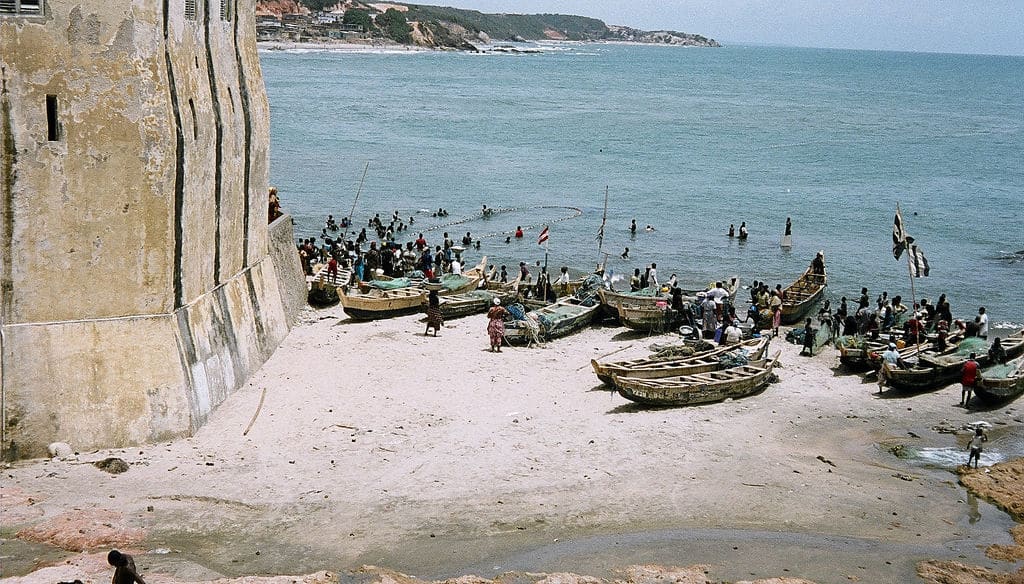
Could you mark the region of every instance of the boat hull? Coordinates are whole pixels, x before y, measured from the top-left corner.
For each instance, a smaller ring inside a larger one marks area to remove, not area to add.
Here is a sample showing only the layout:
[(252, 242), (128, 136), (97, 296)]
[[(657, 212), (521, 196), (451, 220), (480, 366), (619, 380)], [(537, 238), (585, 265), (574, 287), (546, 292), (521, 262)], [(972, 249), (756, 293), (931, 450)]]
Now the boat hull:
[(767, 337), (744, 341), (738, 345), (722, 346), (683, 358), (669, 360), (639, 359), (601, 364), (595, 360), (591, 361), (595, 373), (602, 382), (608, 385), (614, 385), (614, 378), (656, 379), (700, 373), (721, 369), (720, 356), (741, 349), (749, 351), (749, 360), (760, 360), (764, 355), (771, 340)]
[(643, 405), (662, 407), (695, 405), (745, 397), (762, 391), (771, 381), (774, 361), (765, 363), (762, 367), (750, 365), (708, 373), (684, 376), (675, 381), (657, 382), (639, 380), (619, 379), (615, 380), (618, 393), (627, 399)]
[[(564, 301), (560, 301), (551, 305), (534, 310), (531, 314), (544, 317), (542, 323), (538, 324), (538, 337), (542, 342), (565, 336), (583, 329), (593, 321), (600, 306), (596, 304), (588, 307)], [(528, 323), (521, 321), (505, 321), (505, 339), (509, 344), (518, 345), (525, 345), (535, 340)], [(530, 321), (536, 323), (536, 319)]]

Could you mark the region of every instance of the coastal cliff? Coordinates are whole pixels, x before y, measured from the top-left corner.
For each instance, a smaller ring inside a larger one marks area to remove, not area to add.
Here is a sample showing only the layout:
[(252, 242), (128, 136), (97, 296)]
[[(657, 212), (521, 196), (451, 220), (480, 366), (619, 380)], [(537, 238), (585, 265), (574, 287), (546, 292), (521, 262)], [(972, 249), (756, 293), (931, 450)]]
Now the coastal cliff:
[(279, 40), (302, 41), (340, 40), (352, 42), (364, 42), (383, 39), (407, 45), (441, 49), (476, 50), (479, 45), (495, 42), (560, 41), (625, 42), (678, 46), (709, 47), (722, 46), (716, 41), (701, 35), (674, 31), (645, 31), (624, 26), (608, 25), (599, 19), (561, 14), (488, 14), (473, 10), (415, 4), (344, 2), (331, 5), (329, 0), (258, 0), (257, 18), (279, 19), (277, 23), (260, 20), (257, 25), (261, 40)]

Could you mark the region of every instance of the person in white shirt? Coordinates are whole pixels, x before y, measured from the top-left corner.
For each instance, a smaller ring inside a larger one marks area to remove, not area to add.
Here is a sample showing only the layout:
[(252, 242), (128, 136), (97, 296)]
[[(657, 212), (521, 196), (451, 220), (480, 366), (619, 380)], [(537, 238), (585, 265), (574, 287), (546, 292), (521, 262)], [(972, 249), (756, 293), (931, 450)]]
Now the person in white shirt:
[(882, 362), (881, 367), (878, 373), (878, 379), (879, 393), (882, 393), (884, 387), (888, 380), (889, 372), (897, 367), (899, 363), (900, 356), (895, 343), (889, 343), (887, 350), (882, 353)]
[(453, 259), (451, 263), (451, 273), (455, 275), (462, 275), (462, 268), (460, 263), (457, 259)]
[(657, 288), (659, 286), (657, 278), (657, 274), (656, 263), (652, 263), (648, 274), (648, 278), (649, 286)]
[(980, 307), (979, 310), (978, 323), (979, 327), (978, 336), (983, 339), (987, 339), (988, 334), (989, 330), (989, 320), (985, 307)]
[(734, 345), (739, 343), (742, 335), (742, 331), (739, 327), (739, 320), (734, 320), (725, 330), (724, 345)]

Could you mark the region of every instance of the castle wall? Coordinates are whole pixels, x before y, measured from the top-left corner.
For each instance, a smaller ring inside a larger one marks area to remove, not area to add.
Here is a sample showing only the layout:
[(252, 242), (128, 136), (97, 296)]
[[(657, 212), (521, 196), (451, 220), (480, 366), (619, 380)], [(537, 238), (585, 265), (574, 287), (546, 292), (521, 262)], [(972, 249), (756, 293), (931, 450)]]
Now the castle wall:
[[(194, 13), (186, 0), (55, 0), (45, 2), (43, 16), (0, 16), (0, 340), (0, 389), (3, 393), (2, 447), (6, 457), (41, 455), (50, 441), (68, 441), (78, 448), (122, 446), (186, 435), (202, 425), (209, 413), (265, 361), (287, 333), (296, 310), (285, 308), (282, 291), (292, 296), (305, 282), (285, 247), (274, 257), (268, 251), (267, 200), (269, 114), (255, 47), (254, 0), (196, 0)], [(294, 254), (290, 222), (282, 226)]]

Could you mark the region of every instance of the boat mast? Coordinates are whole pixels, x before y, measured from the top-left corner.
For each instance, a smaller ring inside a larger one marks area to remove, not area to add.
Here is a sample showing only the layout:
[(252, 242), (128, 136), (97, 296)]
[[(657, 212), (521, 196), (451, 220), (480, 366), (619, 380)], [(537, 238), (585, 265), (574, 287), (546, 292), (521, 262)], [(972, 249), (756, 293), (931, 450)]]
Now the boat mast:
[[(367, 161), (362, 174), (352, 206), (349, 213), (347, 222), (349, 227), (353, 226), (352, 219), (364, 182), (368, 169), (369, 161)], [(343, 233), (343, 236), (348, 234), (348, 226)]]

